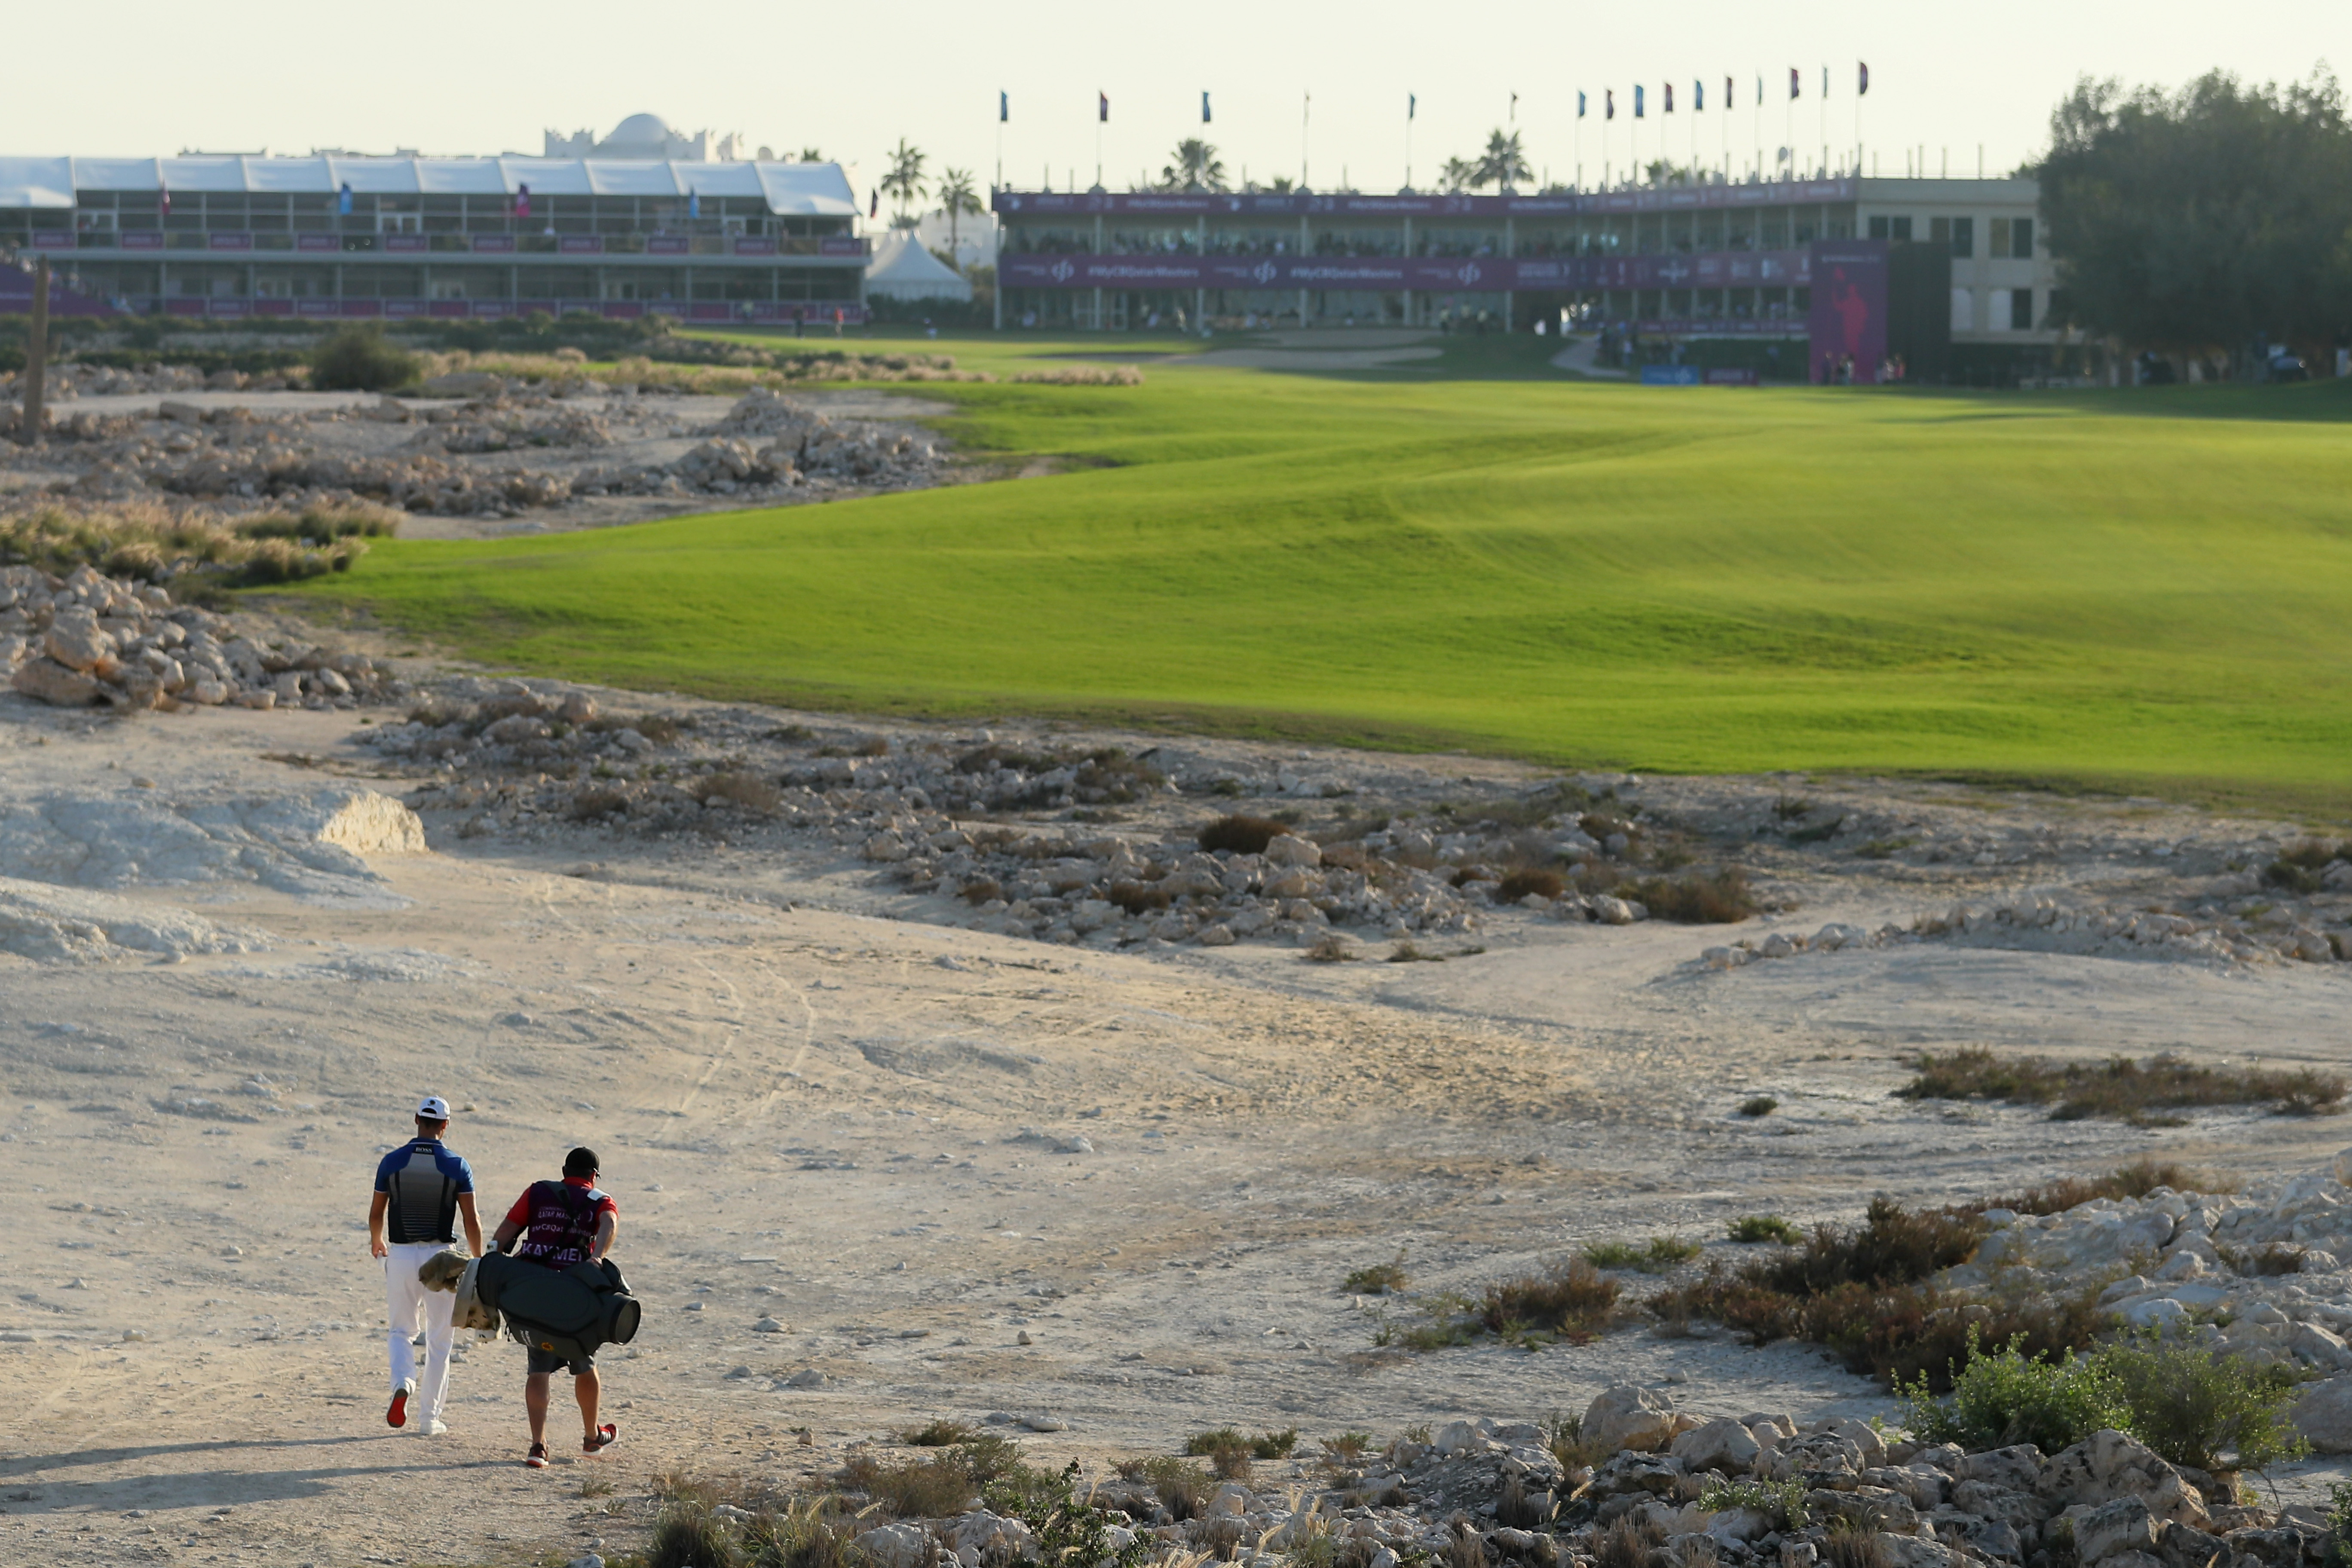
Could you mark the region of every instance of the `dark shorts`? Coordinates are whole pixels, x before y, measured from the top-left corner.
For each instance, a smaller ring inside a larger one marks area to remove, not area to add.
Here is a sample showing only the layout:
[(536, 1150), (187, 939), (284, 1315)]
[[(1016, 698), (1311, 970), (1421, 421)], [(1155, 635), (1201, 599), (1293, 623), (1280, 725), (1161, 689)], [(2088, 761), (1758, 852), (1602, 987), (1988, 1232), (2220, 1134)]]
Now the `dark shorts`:
[(567, 1368), (576, 1377), (594, 1371), (594, 1355), (574, 1360), (527, 1345), (527, 1371), (530, 1375), (551, 1375), (559, 1370)]

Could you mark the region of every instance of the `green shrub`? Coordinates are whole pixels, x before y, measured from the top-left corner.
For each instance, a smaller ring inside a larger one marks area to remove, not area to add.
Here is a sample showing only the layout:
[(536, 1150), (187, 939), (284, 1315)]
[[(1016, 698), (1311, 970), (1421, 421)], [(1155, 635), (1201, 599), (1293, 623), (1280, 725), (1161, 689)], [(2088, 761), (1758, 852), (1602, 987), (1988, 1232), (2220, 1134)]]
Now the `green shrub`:
[(861, 1491), (900, 1518), (940, 1518), (962, 1512), (984, 1489), (1005, 1483), (1026, 1484), (1035, 1478), (1021, 1462), (1017, 1445), (1002, 1437), (984, 1435), (927, 1452), (919, 1458), (891, 1458), (867, 1450), (854, 1454), (835, 1479), (844, 1489)]
[(1630, 1269), (1656, 1275), (1697, 1257), (1702, 1250), (1701, 1245), (1675, 1236), (1653, 1237), (1643, 1246), (1619, 1242), (1594, 1244), (1582, 1248), (1582, 1258), (1596, 1268)]
[(2232, 1468), (2261, 1470), (2307, 1453), (2308, 1447), (2289, 1424), (2285, 1414), (2299, 1380), (2287, 1366), (2263, 1365), (2202, 1347), (2163, 1343), (2151, 1336), (2103, 1344), (2091, 1357), (2091, 1365), (2116, 1389), (2129, 1412), (2128, 1431), (2171, 1463), (2208, 1470)]
[(649, 1547), (644, 1560), (647, 1568), (736, 1568), (743, 1560), (735, 1537), (725, 1524), (698, 1501), (677, 1501), (665, 1507), (656, 1519)]
[(2096, 1364), (2073, 1356), (2028, 1356), (2014, 1338), (1998, 1354), (1983, 1352), (1976, 1326), (1969, 1325), (1965, 1363), (1952, 1369), (1950, 1396), (1939, 1399), (1933, 1394), (1924, 1373), (1915, 1384), (1895, 1385), (1905, 1409), (1905, 1424), (1916, 1437), (1933, 1443), (1951, 1442), (1971, 1452), (2027, 1443), (2053, 1454), (2104, 1428), (2127, 1429), (2131, 1415), (2118, 1380)]
[(1984, 1047), (1969, 1047), (1944, 1054), (1922, 1053), (1913, 1064), (1916, 1077), (1895, 1093), (1908, 1099), (1986, 1099), (2023, 1105), (2049, 1105), (2052, 1121), (2109, 1119), (2145, 1123), (2160, 1112), (2204, 1107), (2267, 1104), (2280, 1114), (2312, 1114), (2335, 1110), (2348, 1093), (2346, 1079), (2309, 1068), (2280, 1070), (2199, 1064), (2168, 1052), (2140, 1061), (2117, 1056), (2103, 1063), (2055, 1063), (2034, 1056), (2000, 1056)]
[(1404, 1266), (1404, 1252), (1401, 1249), (1393, 1259), (1349, 1271), (1343, 1283), (1343, 1289), (1353, 1293), (1369, 1294), (1392, 1294), (1402, 1292), (1410, 1282)]
[(389, 391), (408, 385), (418, 380), (420, 363), (416, 357), (387, 341), (379, 323), (353, 323), (340, 328), (320, 343), (311, 355), (311, 385), (320, 390)]
[(1488, 1287), (1478, 1308), (1478, 1320), (1487, 1331), (1500, 1334), (1546, 1333), (1577, 1342), (1585, 1342), (1604, 1331), (1619, 1297), (1619, 1286), (1585, 1260), (1579, 1259), (1537, 1273)]
[(1765, 1482), (1748, 1480), (1708, 1482), (1697, 1501), (1703, 1510), (1751, 1510), (1765, 1515), (1776, 1529), (1783, 1531), (1803, 1530), (1810, 1518), (1805, 1500), (1806, 1490), (1803, 1481)]
[(985, 1505), (999, 1515), (1021, 1520), (1035, 1537), (1037, 1561), (1045, 1564), (1086, 1564), (1095, 1568), (1141, 1568), (1158, 1555), (1163, 1543), (1149, 1533), (1139, 1533), (1128, 1545), (1113, 1550), (1107, 1532), (1115, 1524), (1125, 1526), (1126, 1518), (1079, 1501), (1075, 1494), (1079, 1477), (1079, 1464), (1074, 1459), (1058, 1476), (1034, 1478), (1026, 1484), (1013, 1484), (1009, 1479), (991, 1485), (983, 1494)]
[(1781, 1216), (1766, 1215), (1738, 1216), (1727, 1223), (1727, 1236), (1734, 1243), (1748, 1244), (1776, 1243), (1794, 1246), (1802, 1240), (1802, 1232), (1793, 1224)]
[(1770, 1095), (1758, 1095), (1750, 1098), (1742, 1103), (1738, 1113), (1743, 1117), (1754, 1119), (1769, 1115), (1779, 1108), (1779, 1100)]

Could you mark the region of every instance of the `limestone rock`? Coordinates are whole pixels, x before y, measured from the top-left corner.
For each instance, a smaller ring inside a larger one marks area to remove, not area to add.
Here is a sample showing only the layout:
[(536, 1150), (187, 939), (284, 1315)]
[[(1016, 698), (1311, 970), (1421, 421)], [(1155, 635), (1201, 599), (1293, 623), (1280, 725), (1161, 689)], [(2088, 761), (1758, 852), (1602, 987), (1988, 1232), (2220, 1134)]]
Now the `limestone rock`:
[(2150, 1551), (2157, 1543), (2157, 1524), (2145, 1502), (2136, 1497), (2126, 1497), (2095, 1507), (2074, 1519), (2073, 1533), (2079, 1562), (2091, 1568), (2122, 1552)]
[(89, 707), (100, 700), (104, 689), (94, 677), (47, 658), (37, 658), (18, 666), (11, 679), (11, 687), (16, 691), (55, 707)]
[(2291, 1422), (2317, 1452), (2331, 1454), (2352, 1453), (2352, 1373), (2305, 1385), (2288, 1413)]
[(1760, 1451), (1759, 1445), (1746, 1426), (1729, 1417), (1713, 1419), (1672, 1439), (1670, 1451), (1695, 1470), (1716, 1470), (1733, 1477), (1748, 1474)]
[(1622, 1384), (1605, 1390), (1591, 1401), (1583, 1417), (1580, 1437), (1604, 1450), (1654, 1452), (1667, 1447), (1675, 1436), (1675, 1425), (1671, 1402), (1647, 1389)]
[(870, 1530), (856, 1537), (856, 1544), (877, 1568), (929, 1568), (934, 1557), (934, 1544), (930, 1537), (916, 1524), (894, 1523)]

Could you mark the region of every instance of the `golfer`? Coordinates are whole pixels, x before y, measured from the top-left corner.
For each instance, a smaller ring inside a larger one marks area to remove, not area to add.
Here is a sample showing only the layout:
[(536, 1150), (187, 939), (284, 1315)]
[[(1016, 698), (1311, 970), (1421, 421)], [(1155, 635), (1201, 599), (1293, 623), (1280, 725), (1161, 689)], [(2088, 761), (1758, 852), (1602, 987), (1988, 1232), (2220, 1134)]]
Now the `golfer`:
[[(593, 1149), (574, 1148), (566, 1155), (562, 1180), (535, 1182), (516, 1202), (495, 1234), (498, 1249), (552, 1269), (564, 1269), (583, 1261), (600, 1263), (611, 1247), (616, 1229), (617, 1206), (612, 1197), (596, 1187), (600, 1162)], [(600, 1380), (593, 1354), (574, 1361), (527, 1345), (526, 1409), (532, 1438), (525, 1464), (541, 1469), (550, 1463), (544, 1433), (551, 1373), (565, 1366), (573, 1376), (575, 1398), (583, 1421), (583, 1454), (597, 1456), (618, 1439), (615, 1424), (599, 1424)]]
[[(385, 1420), (394, 1429), (407, 1426), (409, 1399), (421, 1398), (418, 1435), (431, 1437), (447, 1432), (440, 1415), (445, 1400), (453, 1338), (453, 1293), (425, 1290), (417, 1275), (421, 1264), (455, 1243), (454, 1223), (462, 1215), (469, 1253), (479, 1256), (483, 1246), (470, 1166), (441, 1142), (451, 1115), (446, 1101), (436, 1094), (421, 1100), (415, 1114), (415, 1139), (386, 1154), (378, 1166), (369, 1219), (371, 1253), (383, 1261), (388, 1308), (391, 1400)], [(426, 1335), (427, 1359), (420, 1391), (413, 1341), (420, 1330)]]

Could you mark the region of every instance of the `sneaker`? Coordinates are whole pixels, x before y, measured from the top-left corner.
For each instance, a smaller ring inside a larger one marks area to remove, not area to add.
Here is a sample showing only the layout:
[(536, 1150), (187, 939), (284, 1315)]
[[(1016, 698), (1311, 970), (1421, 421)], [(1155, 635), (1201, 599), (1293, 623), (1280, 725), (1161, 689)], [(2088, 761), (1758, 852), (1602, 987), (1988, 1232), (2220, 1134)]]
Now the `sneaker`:
[(444, 1436), (448, 1433), (448, 1427), (445, 1422), (436, 1417), (425, 1421), (418, 1429), (417, 1435), (429, 1438)]
[(583, 1440), (583, 1453), (590, 1455), (599, 1455), (617, 1441), (617, 1431), (615, 1424), (606, 1424), (600, 1426), (595, 1436)]
[(416, 1389), (414, 1381), (410, 1379), (394, 1392), (386, 1415), (387, 1425), (396, 1429), (406, 1425), (406, 1404)]
[(530, 1447), (524, 1463), (526, 1467), (537, 1469), (547, 1468), (550, 1462), (547, 1447), (544, 1443), (534, 1443)]

